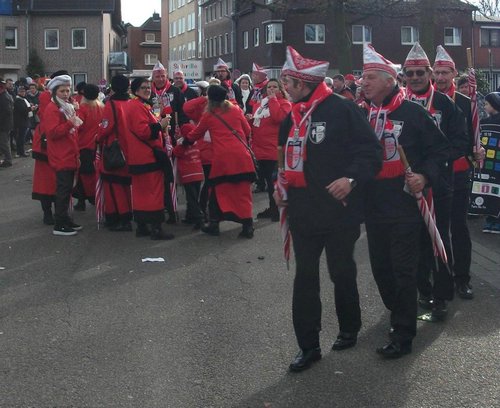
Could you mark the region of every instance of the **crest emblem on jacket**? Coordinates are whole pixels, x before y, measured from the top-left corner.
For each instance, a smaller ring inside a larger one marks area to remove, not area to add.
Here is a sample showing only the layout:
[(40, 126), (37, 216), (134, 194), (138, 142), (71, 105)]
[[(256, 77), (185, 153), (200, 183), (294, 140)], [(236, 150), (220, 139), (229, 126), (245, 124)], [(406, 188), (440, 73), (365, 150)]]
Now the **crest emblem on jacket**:
[(326, 135), (326, 122), (312, 122), (311, 125), (310, 129), (309, 138), (313, 144), (321, 144), (324, 139)]

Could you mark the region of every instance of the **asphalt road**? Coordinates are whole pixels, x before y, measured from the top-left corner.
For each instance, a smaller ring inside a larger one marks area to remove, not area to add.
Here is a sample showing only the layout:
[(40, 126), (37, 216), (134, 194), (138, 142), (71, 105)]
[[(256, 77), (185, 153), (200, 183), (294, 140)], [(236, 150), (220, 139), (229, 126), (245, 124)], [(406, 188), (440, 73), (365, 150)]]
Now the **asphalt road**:
[[(181, 408), (236, 407), (240, 408), (317, 407), (500, 407), (500, 237), (480, 233), (482, 219), (470, 221), (474, 242), (473, 284), (476, 296), (473, 301), (455, 300), (450, 307), (450, 317), (445, 324), (420, 323), (412, 354), (397, 361), (382, 361), (373, 350), (387, 341), (388, 315), (380, 299), (369, 268), (365, 234), (360, 239), (356, 254), (358, 265), (363, 324), (357, 347), (339, 353), (329, 350), (338, 330), (334, 310), (332, 286), (322, 265), (323, 331), (321, 336), (324, 359), (303, 374), (289, 374), (286, 368), (297, 351), (291, 320), (291, 291), (294, 272), (286, 270), (282, 257), (278, 224), (267, 221), (258, 222), (254, 240), (238, 240), (239, 225), (223, 222), (221, 237), (210, 237), (179, 224), (170, 228), (177, 238), (167, 242), (155, 242), (126, 233), (98, 230), (91, 209), (74, 217), (85, 229), (75, 237), (54, 237), (51, 228), (43, 225), (39, 203), (30, 199), (32, 159), (15, 159), (13, 168), (0, 170), (0, 407), (164, 407)], [(256, 212), (265, 208), (266, 195), (256, 194)], [(165, 263), (141, 263), (143, 257), (165, 257)]]

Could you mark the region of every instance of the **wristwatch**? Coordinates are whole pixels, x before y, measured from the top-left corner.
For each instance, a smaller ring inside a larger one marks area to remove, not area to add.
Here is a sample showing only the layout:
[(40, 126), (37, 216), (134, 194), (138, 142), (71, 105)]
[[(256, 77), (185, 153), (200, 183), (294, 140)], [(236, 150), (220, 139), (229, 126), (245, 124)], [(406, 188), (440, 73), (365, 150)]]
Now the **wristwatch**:
[(352, 189), (356, 187), (357, 183), (355, 179), (351, 178), (348, 178), (348, 180)]

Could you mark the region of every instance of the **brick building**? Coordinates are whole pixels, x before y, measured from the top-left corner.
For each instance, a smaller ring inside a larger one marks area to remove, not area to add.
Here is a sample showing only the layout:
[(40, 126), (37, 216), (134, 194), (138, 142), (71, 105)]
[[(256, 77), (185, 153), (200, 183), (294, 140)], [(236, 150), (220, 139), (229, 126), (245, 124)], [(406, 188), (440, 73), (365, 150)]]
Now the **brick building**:
[(131, 76), (149, 76), (156, 62), (162, 60), (161, 20), (159, 13), (153, 13), (152, 17), (148, 18), (140, 27), (127, 26), (127, 49), (130, 56), (132, 68)]

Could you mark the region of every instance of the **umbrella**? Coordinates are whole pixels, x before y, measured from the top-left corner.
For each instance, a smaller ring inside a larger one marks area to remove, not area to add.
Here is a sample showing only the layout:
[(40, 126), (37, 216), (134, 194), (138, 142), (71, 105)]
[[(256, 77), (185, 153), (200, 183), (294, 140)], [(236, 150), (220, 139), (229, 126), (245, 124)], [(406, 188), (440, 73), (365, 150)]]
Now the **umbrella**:
[[(287, 215), (287, 207), (279, 207), (280, 219), (280, 224), (281, 234), (283, 242), (283, 249), (284, 257), (286, 261), (287, 265), (287, 269), (289, 270), (290, 249), (291, 239), (291, 235)], [(287, 201), (287, 181), (285, 175), (283, 171), (278, 173), (277, 182), (277, 192), (279, 196), (282, 201)]]
[[(445, 265), (448, 263), (446, 251), (441, 237), (437, 228), (433, 212), (431, 208), (433, 209), (433, 203), (429, 204), (421, 192), (413, 195), (417, 201), (417, 204), (429, 233), (433, 246), (435, 256), (439, 256)], [(401, 161), (407, 174), (413, 173), (407, 159), (403, 148), (400, 144), (397, 149), (399, 153)]]
[(98, 230), (100, 225), (104, 219), (104, 193), (102, 180), (100, 174), (100, 163), (102, 159), (99, 145), (96, 150), (95, 160), (96, 178), (95, 201), (96, 216), (97, 220), (97, 224)]

